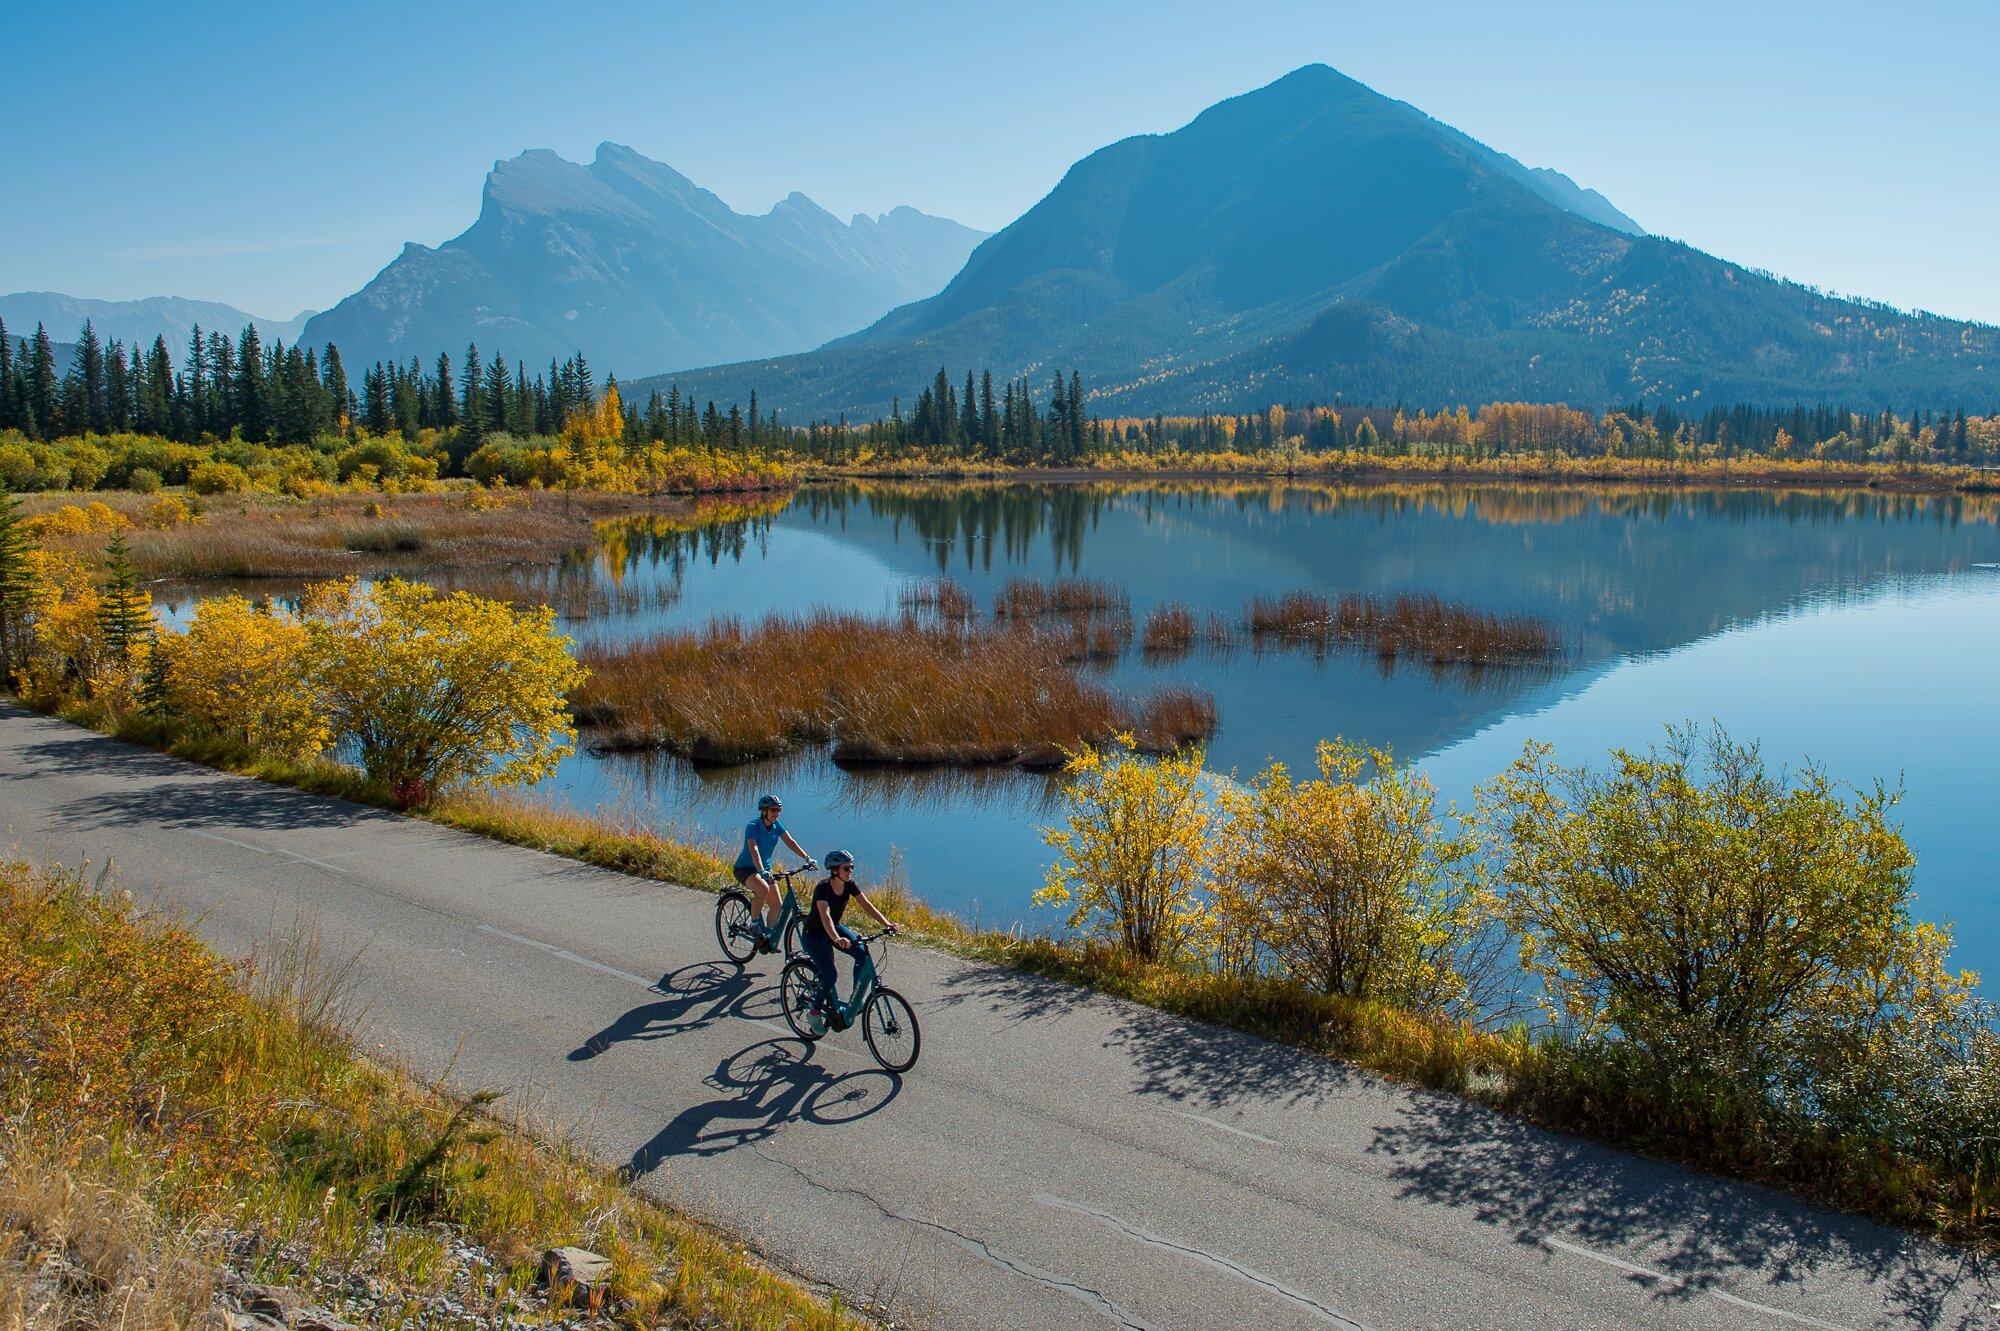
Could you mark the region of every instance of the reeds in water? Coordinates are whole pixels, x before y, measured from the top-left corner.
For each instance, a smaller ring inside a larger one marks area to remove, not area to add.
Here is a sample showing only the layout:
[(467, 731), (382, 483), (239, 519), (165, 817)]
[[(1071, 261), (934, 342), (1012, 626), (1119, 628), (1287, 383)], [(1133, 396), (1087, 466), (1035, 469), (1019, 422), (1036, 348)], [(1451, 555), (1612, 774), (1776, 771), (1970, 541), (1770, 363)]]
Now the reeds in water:
[(1242, 623), (1253, 643), (1299, 647), (1321, 654), (1336, 647), (1355, 647), (1373, 652), (1384, 660), (1410, 659), (1438, 666), (1514, 665), (1550, 659), (1561, 652), (1561, 636), (1545, 621), (1527, 614), (1501, 614), (1450, 603), (1430, 594), (1406, 594), (1386, 599), (1360, 595), (1345, 595), (1337, 601), (1311, 592), (1295, 592), (1283, 596), (1254, 598), (1245, 609)]
[(962, 622), (976, 618), (978, 611), (977, 604), (964, 587), (950, 578), (940, 577), (908, 584), (901, 588), (898, 595), (899, 608), (906, 616), (933, 616), (942, 620)]
[(996, 595), (993, 613), (996, 619), (1021, 620), (1055, 616), (1076, 619), (1130, 619), (1129, 598), (1123, 590), (1104, 582), (1078, 578), (1061, 578), (1046, 582), (1016, 578), (1006, 582)]
[(590, 678), (573, 703), (579, 720), (594, 728), (597, 743), (610, 748), (666, 748), (702, 762), (736, 764), (807, 743), (830, 742), (835, 761), (858, 763), (1030, 763), (1131, 730), (1165, 748), (1213, 729), (1214, 708), (1204, 695), (1127, 701), (1081, 676), (1064, 637), (1016, 622), (968, 628), (913, 619), (878, 620), (852, 614), (817, 612), (769, 618), (751, 629), (727, 620), (634, 643), (585, 649)]

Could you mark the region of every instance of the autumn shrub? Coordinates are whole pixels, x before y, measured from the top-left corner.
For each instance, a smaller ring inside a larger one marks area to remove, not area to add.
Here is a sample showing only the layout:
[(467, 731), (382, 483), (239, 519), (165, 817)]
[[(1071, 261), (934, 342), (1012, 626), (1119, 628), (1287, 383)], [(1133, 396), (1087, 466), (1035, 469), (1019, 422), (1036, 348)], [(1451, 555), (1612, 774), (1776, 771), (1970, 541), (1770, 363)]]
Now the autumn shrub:
[(1080, 748), (1064, 766), (1060, 797), (1065, 814), (1061, 824), (1044, 829), (1044, 839), (1057, 856), (1034, 903), (1066, 908), (1068, 926), (1094, 937), (1109, 938), (1140, 961), (1173, 961), (1191, 955), (1203, 941), (1211, 926), (1216, 810), (1207, 788), (1200, 749), (1152, 760), (1121, 746)]
[(149, 467), (139, 466), (130, 470), (127, 479), (127, 488), (134, 493), (144, 495), (155, 494), (163, 488), (163, 479), (159, 472)]
[(1260, 947), (1276, 971), (1309, 988), (1358, 1000), (1382, 1001), (1414, 1011), (1478, 1017), (1494, 932), (1495, 916), (1477, 856), (1477, 839), (1465, 821), (1438, 808), (1434, 787), (1426, 778), (1395, 762), (1388, 752), (1334, 741), (1317, 747), (1317, 777), (1301, 780), (1275, 762), (1247, 785), (1226, 790), (1222, 802), (1228, 818), (1218, 876), (1254, 922)]
[(531, 782), (549, 774), (574, 745), (566, 698), (584, 676), (546, 606), (525, 610), (465, 593), (441, 594), (427, 585), (391, 579), (364, 587), (351, 579), (310, 589), (304, 601), (305, 673), (332, 742), (350, 747), (365, 774), (405, 803), (422, 802), (432, 793), (474, 780), (496, 785)]
[(178, 724), (238, 741), (249, 748), (291, 758), (309, 757), (325, 749), (333, 737), (325, 714), (307, 679), (308, 632), (304, 623), (291, 612), (229, 594), (200, 601), (185, 632), (161, 633), (154, 648), (160, 661), (162, 711)]
[(189, 489), (199, 495), (213, 495), (239, 492), (250, 488), (250, 477), (242, 467), (227, 462), (211, 461), (199, 464), (189, 472), (187, 484)]

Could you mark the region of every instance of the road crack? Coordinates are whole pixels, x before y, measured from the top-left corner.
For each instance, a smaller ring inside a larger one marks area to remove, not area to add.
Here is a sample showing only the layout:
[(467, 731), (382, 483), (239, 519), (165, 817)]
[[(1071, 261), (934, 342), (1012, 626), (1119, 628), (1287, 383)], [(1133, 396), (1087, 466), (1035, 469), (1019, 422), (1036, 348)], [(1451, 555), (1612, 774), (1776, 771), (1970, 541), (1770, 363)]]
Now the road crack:
[(826, 1184), (794, 1163), (775, 1157), (753, 1145), (747, 1149), (760, 1158), (789, 1171), (812, 1187), (831, 1195), (847, 1195), (863, 1200), (888, 1219), (932, 1230), (987, 1264), (1076, 1299), (1118, 1326), (1133, 1331), (1160, 1331), (1160, 1328), (1121, 1306), (1098, 1291), (993, 1248), (983, 1240), (936, 1220), (892, 1209), (864, 1189)]

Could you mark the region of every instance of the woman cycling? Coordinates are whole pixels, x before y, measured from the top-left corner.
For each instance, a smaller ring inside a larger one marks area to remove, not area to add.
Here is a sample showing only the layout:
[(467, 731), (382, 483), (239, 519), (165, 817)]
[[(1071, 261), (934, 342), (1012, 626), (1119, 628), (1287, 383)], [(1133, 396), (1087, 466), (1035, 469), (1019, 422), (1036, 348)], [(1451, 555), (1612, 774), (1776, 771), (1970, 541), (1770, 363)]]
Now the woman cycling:
[(758, 951), (771, 953), (776, 945), (772, 936), (781, 902), (779, 894), (769, 874), (770, 856), (781, 842), (802, 859), (805, 869), (816, 865), (779, 820), (783, 801), (768, 793), (758, 800), (758, 817), (746, 825), (743, 842), (734, 865), (734, 875), (738, 884), (750, 888), (755, 912), (751, 927), (756, 931)]
[(839, 1011), (834, 948), (850, 952), (862, 945), (860, 936), (840, 922), (849, 900), (858, 900), (879, 925), (891, 933), (896, 928), (853, 881), (854, 857), (845, 850), (829, 851), (824, 859), (829, 876), (815, 886), (808, 923), (800, 937), (820, 979), (820, 1010), (831, 1027), (841, 1030), (846, 1024)]

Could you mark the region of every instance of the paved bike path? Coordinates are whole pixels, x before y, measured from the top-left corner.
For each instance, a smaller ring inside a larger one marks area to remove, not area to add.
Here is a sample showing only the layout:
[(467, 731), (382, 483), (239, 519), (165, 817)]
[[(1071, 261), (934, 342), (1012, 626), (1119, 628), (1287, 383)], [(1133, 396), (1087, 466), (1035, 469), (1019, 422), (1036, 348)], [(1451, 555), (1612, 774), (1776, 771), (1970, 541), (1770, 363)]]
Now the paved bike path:
[(1525, 1127), (1501, 1116), (1230, 1032), (920, 948), (892, 946), (884, 979), (911, 998), (924, 1026), (922, 1060), (902, 1079), (879, 1071), (854, 1030), (807, 1050), (782, 1025), (772, 957), (740, 970), (718, 959), (709, 895), (626, 877), (369, 809), (219, 774), (7, 706), (0, 709), (0, 827), (24, 855), (115, 865), (122, 887), (190, 911), (203, 935), (241, 954), (308, 911), (334, 955), (354, 954), (368, 1040), (465, 1089), (493, 1087), (662, 1197), (737, 1231), (777, 1262), (916, 1325), (974, 1328), (1835, 1328), (2000, 1326), (1992, 1264), (1788, 1199)]

